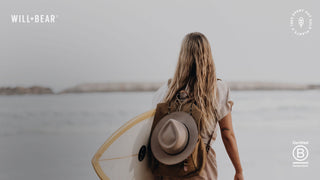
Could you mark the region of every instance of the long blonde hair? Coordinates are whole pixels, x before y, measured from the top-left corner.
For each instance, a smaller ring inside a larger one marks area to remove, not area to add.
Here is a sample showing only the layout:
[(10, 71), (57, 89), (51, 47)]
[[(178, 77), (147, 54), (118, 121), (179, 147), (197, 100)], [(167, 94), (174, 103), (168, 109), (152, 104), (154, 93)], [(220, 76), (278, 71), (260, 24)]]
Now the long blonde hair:
[(209, 42), (205, 36), (201, 33), (197, 32), (193, 32), (186, 35), (183, 39), (176, 69), (174, 76), (171, 81), (168, 91), (164, 99), (165, 102), (171, 102), (175, 100), (176, 95), (179, 91), (188, 87), (189, 95), (195, 99), (197, 105), (202, 113), (201, 134), (210, 134), (209, 130), (215, 125), (215, 121), (217, 116), (217, 112), (216, 110), (218, 102), (217, 91), (217, 81), (215, 67)]

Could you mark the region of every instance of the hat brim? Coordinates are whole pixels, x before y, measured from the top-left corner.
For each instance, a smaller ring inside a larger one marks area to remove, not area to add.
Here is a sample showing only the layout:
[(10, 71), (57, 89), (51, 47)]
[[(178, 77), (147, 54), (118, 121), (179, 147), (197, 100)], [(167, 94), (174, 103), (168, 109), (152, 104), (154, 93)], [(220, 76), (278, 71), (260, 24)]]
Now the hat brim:
[[(197, 125), (192, 116), (185, 112), (183, 112), (179, 111), (181, 112), (177, 112), (169, 113), (171, 114), (165, 116), (159, 121), (155, 127), (151, 136), (151, 150), (155, 158), (162, 163), (167, 165), (171, 165), (176, 164), (183, 161), (184, 160), (192, 153), (197, 143), (198, 139), (198, 130)], [(184, 150), (180, 153), (172, 155), (167, 153), (163, 151), (158, 141), (158, 134), (161, 128), (169, 119), (174, 119), (184, 124), (187, 128), (189, 133), (189, 137), (188, 142)]]

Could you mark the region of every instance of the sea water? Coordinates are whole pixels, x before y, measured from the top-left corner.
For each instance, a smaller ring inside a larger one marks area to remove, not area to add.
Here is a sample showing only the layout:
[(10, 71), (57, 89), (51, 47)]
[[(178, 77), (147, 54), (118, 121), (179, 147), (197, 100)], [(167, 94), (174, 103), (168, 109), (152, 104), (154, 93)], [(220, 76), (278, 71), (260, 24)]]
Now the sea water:
[[(151, 109), (153, 92), (118, 92), (112, 93), (65, 94), (55, 95), (26, 95), (0, 96), (0, 179), (28, 179), (32, 180), (43, 179), (49, 180), (66, 179), (70, 180), (87, 179), (98, 179), (91, 165), (91, 159), (96, 151), (112, 133), (128, 120), (135, 116)], [(235, 130), (240, 156), (246, 179), (258, 180), (281, 179), (315, 179), (318, 175), (317, 171), (320, 161), (320, 144), (318, 138), (320, 134), (320, 91), (234, 91), (230, 93), (234, 104), (232, 111), (233, 125)], [(219, 134), (217, 140), (212, 146), (216, 150), (219, 175), (219, 179), (224, 180), (232, 179), (234, 171), (224, 147)], [(294, 161), (292, 151), (295, 146), (292, 142), (308, 141), (307, 147), (309, 151), (308, 162), (310, 167), (298, 168), (291, 166)]]

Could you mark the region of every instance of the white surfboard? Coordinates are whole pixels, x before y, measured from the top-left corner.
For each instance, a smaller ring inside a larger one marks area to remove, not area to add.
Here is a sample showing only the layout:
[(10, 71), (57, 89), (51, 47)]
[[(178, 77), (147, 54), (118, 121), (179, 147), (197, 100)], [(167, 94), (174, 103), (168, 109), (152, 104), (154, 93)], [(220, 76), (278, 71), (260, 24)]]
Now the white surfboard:
[(150, 133), (154, 115), (156, 110), (151, 110), (132, 119), (125, 124), (121, 127), (109, 137), (105, 143), (101, 146), (94, 156), (92, 160), (92, 164), (94, 168), (100, 179), (105, 180), (118, 180), (123, 179), (127, 180), (131, 179), (144, 180), (152, 180), (153, 178), (151, 171), (148, 166), (147, 160), (146, 149)]

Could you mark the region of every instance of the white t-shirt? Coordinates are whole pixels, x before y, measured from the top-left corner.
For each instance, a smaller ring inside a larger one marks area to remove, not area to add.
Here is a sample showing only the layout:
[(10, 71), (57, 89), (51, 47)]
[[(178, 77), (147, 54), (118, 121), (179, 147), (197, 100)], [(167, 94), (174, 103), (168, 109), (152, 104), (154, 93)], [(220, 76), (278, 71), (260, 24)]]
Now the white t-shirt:
[[(219, 121), (225, 117), (228, 113), (232, 111), (233, 102), (230, 97), (230, 89), (224, 81), (220, 80), (218, 80), (217, 83), (217, 92), (219, 97), (219, 101), (217, 109), (218, 115), (218, 121)], [(168, 90), (168, 86), (167, 82), (163, 84), (155, 93), (152, 100), (152, 107), (155, 108), (156, 108), (157, 104), (163, 101)], [(206, 143), (207, 141), (208, 143), (209, 135), (205, 135), (207, 136), (203, 137), (203, 141)], [(212, 139), (214, 141), (216, 138), (217, 134), (215, 128), (215, 132)], [(209, 128), (211, 132), (213, 131), (214, 127), (211, 127), (211, 129)]]

